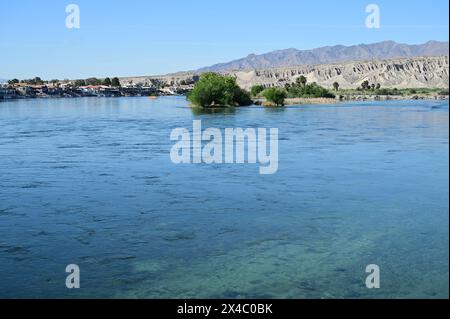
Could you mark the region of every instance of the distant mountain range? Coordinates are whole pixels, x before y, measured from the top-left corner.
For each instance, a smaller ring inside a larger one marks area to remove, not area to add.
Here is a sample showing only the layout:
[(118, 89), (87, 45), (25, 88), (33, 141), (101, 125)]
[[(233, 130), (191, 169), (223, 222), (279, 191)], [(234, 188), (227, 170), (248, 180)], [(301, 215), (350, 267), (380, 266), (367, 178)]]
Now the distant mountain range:
[(262, 69), (286, 67), (305, 65), (323, 64), (339, 62), (362, 61), (377, 59), (385, 59), (414, 57), (441, 56), (449, 54), (449, 42), (430, 41), (419, 45), (411, 45), (399, 43), (392, 41), (385, 41), (372, 44), (362, 44), (351, 46), (335, 45), (337, 46), (329, 46), (308, 50), (288, 49), (275, 51), (259, 55), (251, 54), (244, 58), (199, 69), (197, 72), (216, 72), (236, 70), (243, 70)]

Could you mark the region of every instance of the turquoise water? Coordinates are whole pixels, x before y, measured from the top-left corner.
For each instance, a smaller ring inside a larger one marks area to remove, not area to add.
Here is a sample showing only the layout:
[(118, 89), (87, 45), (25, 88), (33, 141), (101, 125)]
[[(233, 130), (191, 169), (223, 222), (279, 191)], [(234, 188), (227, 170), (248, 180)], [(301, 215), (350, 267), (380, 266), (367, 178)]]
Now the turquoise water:
[[(320, 106), (298, 106), (280, 110), (250, 107), (223, 114), (193, 114), (182, 97), (165, 97), (154, 101), (146, 98), (25, 100), (0, 103), (0, 297), (226, 298), (448, 298), (449, 294), (449, 115), (448, 102), (428, 101), (373, 102)], [(276, 175), (259, 175), (259, 165), (249, 164), (205, 165), (174, 165), (169, 159), (171, 130), (176, 127), (192, 128), (193, 119), (201, 119), (204, 127), (277, 127), (279, 131), (279, 169)], [(65, 266), (74, 263), (81, 268), (81, 289), (70, 290), (65, 287)], [(369, 290), (365, 285), (365, 266), (376, 263), (381, 269), (381, 288)]]

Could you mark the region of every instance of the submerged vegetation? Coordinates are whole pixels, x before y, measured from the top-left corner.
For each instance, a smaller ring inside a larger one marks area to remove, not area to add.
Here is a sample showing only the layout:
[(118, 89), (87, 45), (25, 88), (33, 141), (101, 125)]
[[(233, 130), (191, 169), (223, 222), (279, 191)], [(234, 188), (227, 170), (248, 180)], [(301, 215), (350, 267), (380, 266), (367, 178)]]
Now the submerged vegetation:
[(188, 99), (194, 106), (206, 108), (223, 107), (246, 106), (250, 105), (253, 103), (248, 92), (238, 86), (234, 77), (222, 75), (214, 73), (205, 73), (195, 85), (192, 91), (188, 95)]

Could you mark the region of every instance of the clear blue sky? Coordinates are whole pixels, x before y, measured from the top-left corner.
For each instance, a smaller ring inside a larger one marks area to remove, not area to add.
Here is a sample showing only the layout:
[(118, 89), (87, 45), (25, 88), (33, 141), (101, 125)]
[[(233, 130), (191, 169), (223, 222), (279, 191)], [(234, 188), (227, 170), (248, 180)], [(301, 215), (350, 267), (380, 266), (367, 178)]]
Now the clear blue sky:
[[(143, 75), (158, 74), (193, 69), (246, 56), (251, 53), (259, 54), (274, 50), (289, 48), (309, 49), (322, 46), (340, 44), (349, 45), (390, 40), (412, 44), (422, 43), (431, 40), (448, 41), (448, 0), (316, 0), (201, 0), (130, 0), (126, 1), (106, 0), (17, 0), (11, 1), (1, 0), (0, 5), (0, 78), (27, 78), (39, 76), (45, 79)], [(65, 6), (71, 3), (79, 4), (81, 12), (81, 29), (67, 29), (65, 25)], [(365, 8), (368, 3), (378, 4), (381, 10), (381, 29), (366, 29), (365, 24), (366, 15)]]

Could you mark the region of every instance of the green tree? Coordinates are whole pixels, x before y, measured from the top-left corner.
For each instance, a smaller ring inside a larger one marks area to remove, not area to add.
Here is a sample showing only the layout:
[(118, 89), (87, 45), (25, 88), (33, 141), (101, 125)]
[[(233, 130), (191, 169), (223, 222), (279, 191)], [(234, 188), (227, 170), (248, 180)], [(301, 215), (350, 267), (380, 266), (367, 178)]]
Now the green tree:
[(284, 103), (287, 96), (287, 94), (285, 90), (281, 88), (275, 87), (274, 87), (266, 89), (263, 93), (263, 95), (268, 101), (272, 102), (278, 106), (284, 106)]
[(255, 85), (251, 87), (250, 91), (252, 96), (256, 97), (260, 93), (264, 90), (264, 87), (261, 85)]
[(108, 77), (106, 77), (103, 81), (103, 85), (107, 86), (111, 86), (112, 84), (112, 82), (110, 78)]
[(17, 79), (11, 79), (13, 80), (9, 80), (8, 83), (8, 84), (13, 85), (14, 84), (18, 84), (19, 82), (19, 80)]
[(361, 87), (364, 91), (365, 90), (369, 89), (370, 85), (369, 86), (369, 81), (366, 80), (361, 83)]
[(289, 88), (288, 89), (288, 97), (293, 98), (317, 98), (321, 97), (326, 98), (334, 98), (335, 96), (330, 91), (314, 82), (314, 83), (304, 85), (306, 86), (299, 85), (295, 85)]
[(114, 77), (111, 82), (111, 85), (114, 87), (121, 87), (120, 80), (116, 77)]
[(338, 82), (334, 82), (333, 85), (334, 90), (337, 91), (339, 90), (339, 86), (340, 86)]
[(303, 86), (304, 87), (306, 85), (307, 81), (306, 77), (302, 75), (300, 76), (296, 79), (296, 83), (299, 85)]
[(221, 75), (214, 73), (205, 73), (195, 85), (193, 89), (188, 96), (188, 99), (195, 105), (201, 107), (214, 107), (237, 106), (251, 105), (252, 102), (249, 93), (242, 89), (238, 86), (234, 77)]
[(86, 86), (86, 84), (85, 80), (81, 79), (77, 80), (75, 80), (74, 85), (75, 87)]
[(86, 84), (89, 85), (95, 86), (103, 84), (102, 83), (102, 81), (94, 77), (93, 78), (89, 78), (85, 80)]
[(254, 104), (251, 98), (250, 93), (243, 89), (238, 86), (234, 88), (234, 95), (235, 105), (242, 106), (246, 106)]
[(381, 88), (381, 84), (379, 83), (376, 85), (376, 89), (379, 90)]
[(40, 85), (44, 84), (44, 82), (40, 77), (36, 77), (30, 81), (32, 83), (36, 85)]

